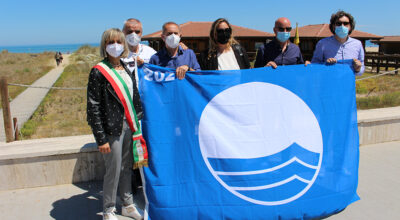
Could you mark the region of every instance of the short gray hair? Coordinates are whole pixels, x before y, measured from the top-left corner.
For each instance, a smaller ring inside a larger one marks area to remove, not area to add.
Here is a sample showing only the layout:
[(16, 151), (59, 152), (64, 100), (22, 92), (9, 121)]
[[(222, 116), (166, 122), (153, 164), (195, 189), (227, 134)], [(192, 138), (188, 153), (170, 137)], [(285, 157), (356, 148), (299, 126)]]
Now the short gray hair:
[(127, 19), (124, 23), (122, 31), (125, 31), (126, 25), (126, 24), (130, 22), (134, 22), (140, 24), (141, 25), (142, 24), (141, 21), (135, 18), (131, 18)]
[(178, 27), (179, 33), (181, 31), (180, 28), (180, 27), (177, 23), (170, 21), (171, 22), (167, 22), (163, 24), (162, 28), (162, 32), (163, 34), (166, 30), (166, 26), (168, 25), (172, 25), (170, 24), (175, 25)]
[(112, 28), (103, 32), (100, 44), (100, 56), (104, 58), (105, 58), (108, 56), (106, 51), (107, 43), (111, 40), (115, 38), (119, 38), (121, 42), (121, 43), (124, 47), (124, 50), (120, 56), (124, 58), (128, 56), (129, 52), (128, 46), (126, 40), (125, 41), (125, 36), (121, 30), (117, 28)]

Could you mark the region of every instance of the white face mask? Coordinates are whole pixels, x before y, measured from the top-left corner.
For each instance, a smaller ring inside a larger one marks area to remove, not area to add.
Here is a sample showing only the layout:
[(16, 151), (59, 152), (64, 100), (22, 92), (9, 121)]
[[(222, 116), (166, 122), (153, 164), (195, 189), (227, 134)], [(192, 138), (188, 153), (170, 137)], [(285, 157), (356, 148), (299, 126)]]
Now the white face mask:
[(180, 38), (178, 35), (172, 34), (168, 36), (165, 41), (168, 47), (173, 48), (175, 48), (179, 46)]
[(106, 46), (106, 50), (109, 55), (115, 58), (119, 57), (122, 53), (124, 50), (124, 46), (122, 44), (114, 43), (115, 44), (110, 44)]
[(141, 41), (141, 39), (139, 35), (138, 35), (134, 32), (128, 35), (126, 35), (126, 39), (129, 45), (133, 46), (137, 46)]

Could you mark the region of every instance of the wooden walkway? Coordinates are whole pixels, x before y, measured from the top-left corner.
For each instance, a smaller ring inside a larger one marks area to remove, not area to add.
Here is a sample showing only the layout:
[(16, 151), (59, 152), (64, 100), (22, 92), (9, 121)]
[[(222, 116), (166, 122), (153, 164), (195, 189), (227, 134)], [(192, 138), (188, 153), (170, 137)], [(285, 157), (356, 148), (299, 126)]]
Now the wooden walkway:
[[(18, 128), (21, 129), (23, 125), (32, 115), (40, 104), (43, 99), (46, 95), (50, 89), (34, 88), (28, 88), (25, 90), (14, 99), (11, 101), (10, 105), (12, 117), (16, 117), (18, 120)], [(56, 81), (59, 77), (63, 71), (65, 66), (69, 64), (69, 55), (64, 55), (64, 59), (63, 64), (53, 69), (32, 84), (34, 86), (51, 87)], [(2, 110), (0, 110), (0, 142), (5, 142), (6, 138), (5, 137), (4, 127), (3, 114)]]

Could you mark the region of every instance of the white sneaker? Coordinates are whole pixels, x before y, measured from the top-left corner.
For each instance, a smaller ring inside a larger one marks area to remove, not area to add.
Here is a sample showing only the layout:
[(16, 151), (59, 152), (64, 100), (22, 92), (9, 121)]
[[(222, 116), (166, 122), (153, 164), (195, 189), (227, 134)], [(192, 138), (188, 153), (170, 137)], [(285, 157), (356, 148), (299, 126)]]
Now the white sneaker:
[(114, 207), (113, 210), (111, 212), (103, 213), (103, 220), (118, 220), (117, 216), (115, 214), (116, 209)]
[(136, 220), (142, 220), (143, 218), (135, 206), (135, 205), (132, 204), (127, 206), (122, 206), (122, 215), (125, 216), (133, 218)]

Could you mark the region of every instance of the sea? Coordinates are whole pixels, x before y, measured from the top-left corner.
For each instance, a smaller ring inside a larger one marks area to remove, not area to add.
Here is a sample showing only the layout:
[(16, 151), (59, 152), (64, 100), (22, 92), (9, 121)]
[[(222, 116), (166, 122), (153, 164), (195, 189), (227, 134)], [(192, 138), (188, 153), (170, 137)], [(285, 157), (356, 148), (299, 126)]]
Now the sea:
[[(82, 46), (84, 45), (88, 45), (97, 47), (100, 45), (97, 43), (82, 43), (80, 44), (66, 44), (44, 45), (35, 45), (13, 46), (0, 46), (0, 52), (4, 50), (7, 50), (8, 52), (15, 53), (40, 53), (48, 51), (49, 52), (58, 52), (58, 51), (64, 54), (72, 53), (74, 52)], [(368, 40), (366, 42), (366, 47), (378, 47), (378, 45), (373, 43)], [(141, 43), (148, 45), (148, 41), (142, 41)]]
[(4, 50), (6, 50), (11, 53), (33, 53), (52, 52), (60, 52), (64, 54), (66, 54), (74, 52), (82, 46), (85, 45), (95, 46), (99, 46), (99, 44), (97, 43), (83, 43), (79, 44), (64, 44), (44, 45), (34, 45), (14, 46), (0, 46), (0, 52)]

